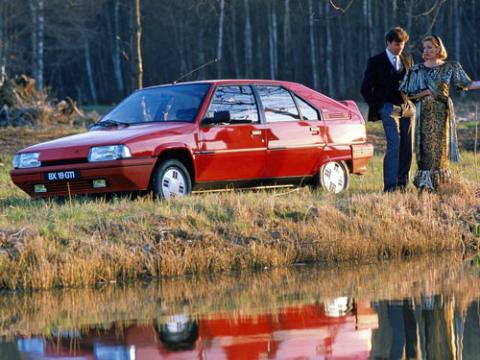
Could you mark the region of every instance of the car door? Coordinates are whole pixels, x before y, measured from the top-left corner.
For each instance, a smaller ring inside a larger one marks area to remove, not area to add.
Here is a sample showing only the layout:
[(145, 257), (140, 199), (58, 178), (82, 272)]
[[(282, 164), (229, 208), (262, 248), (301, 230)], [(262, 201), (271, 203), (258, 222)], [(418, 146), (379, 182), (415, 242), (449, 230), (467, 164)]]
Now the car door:
[[(263, 86), (256, 85), (255, 89), (261, 101), (261, 108), (264, 113), (267, 144), (266, 177), (271, 178), (300, 177), (312, 175), (317, 171), (318, 161), (320, 150), (324, 143), (320, 124), (318, 111), (299, 98), (294, 99), (289, 91), (279, 86)], [(302, 107), (306, 108), (303, 112), (299, 111)]]
[[(263, 178), (266, 158), (266, 148), (265, 131), (261, 124), (256, 100), (251, 87), (243, 85), (221, 85), (216, 88), (205, 116), (200, 126), (198, 144), (196, 176), (198, 182), (233, 181), (249, 179)], [(225, 119), (225, 122), (207, 123), (218, 114), (227, 114), (229, 119)]]

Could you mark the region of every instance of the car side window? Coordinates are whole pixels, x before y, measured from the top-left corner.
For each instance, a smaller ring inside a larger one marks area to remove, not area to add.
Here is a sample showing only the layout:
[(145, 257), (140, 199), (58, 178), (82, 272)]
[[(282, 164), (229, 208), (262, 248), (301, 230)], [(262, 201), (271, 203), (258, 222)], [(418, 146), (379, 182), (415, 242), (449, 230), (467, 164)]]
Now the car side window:
[(300, 120), (299, 112), (291, 95), (287, 90), (277, 86), (255, 86), (262, 102), (265, 114), (266, 122), (279, 122)]
[(219, 86), (215, 91), (212, 101), (207, 111), (207, 118), (213, 119), (216, 113), (229, 113), (229, 123), (233, 124), (238, 123), (258, 123), (259, 119), (257, 107), (253, 92), (250, 86)]
[(295, 94), (295, 100), (299, 107), (301, 113), (304, 120), (316, 120), (320, 119), (319, 115), (317, 110), (303, 100), (297, 96)]

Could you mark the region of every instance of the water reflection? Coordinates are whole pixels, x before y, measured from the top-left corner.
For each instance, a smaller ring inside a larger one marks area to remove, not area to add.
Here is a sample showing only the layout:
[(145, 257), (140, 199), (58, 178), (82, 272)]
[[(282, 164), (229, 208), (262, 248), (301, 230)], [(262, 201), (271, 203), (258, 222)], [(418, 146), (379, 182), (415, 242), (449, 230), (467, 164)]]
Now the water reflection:
[(347, 268), (323, 269), (312, 267), (209, 278), (171, 279), (159, 283), (120, 289), (112, 287), (96, 290), (77, 290), (35, 293), (30, 295), (4, 294), (0, 298), (0, 357), (7, 359), (154, 359), (158, 358), (177, 359), (311, 359), (474, 359), (480, 356), (480, 335), (479, 298), (480, 270), (472, 262), (448, 258)]

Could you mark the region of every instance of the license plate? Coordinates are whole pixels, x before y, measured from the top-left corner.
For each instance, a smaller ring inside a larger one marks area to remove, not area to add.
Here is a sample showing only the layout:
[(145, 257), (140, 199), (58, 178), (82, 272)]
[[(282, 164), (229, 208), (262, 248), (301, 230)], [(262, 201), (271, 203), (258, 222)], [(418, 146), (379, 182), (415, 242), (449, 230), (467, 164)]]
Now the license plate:
[(49, 172), (45, 173), (45, 179), (48, 181), (67, 181), (76, 180), (80, 178), (80, 174), (79, 171), (76, 171), (73, 170), (69, 171), (59, 171)]

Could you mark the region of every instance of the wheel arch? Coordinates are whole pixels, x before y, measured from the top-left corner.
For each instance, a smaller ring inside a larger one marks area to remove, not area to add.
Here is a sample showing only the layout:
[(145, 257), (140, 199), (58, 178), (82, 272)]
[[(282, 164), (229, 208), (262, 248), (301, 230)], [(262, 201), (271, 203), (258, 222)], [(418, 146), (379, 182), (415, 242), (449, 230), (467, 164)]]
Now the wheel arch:
[(156, 169), (165, 161), (170, 159), (174, 159), (180, 161), (185, 167), (189, 173), (192, 185), (192, 188), (195, 182), (195, 166), (192, 153), (190, 151), (187, 147), (182, 146), (180, 147), (170, 147), (160, 150), (156, 157), (157, 158), (149, 183), (149, 187), (151, 190), (154, 176)]

